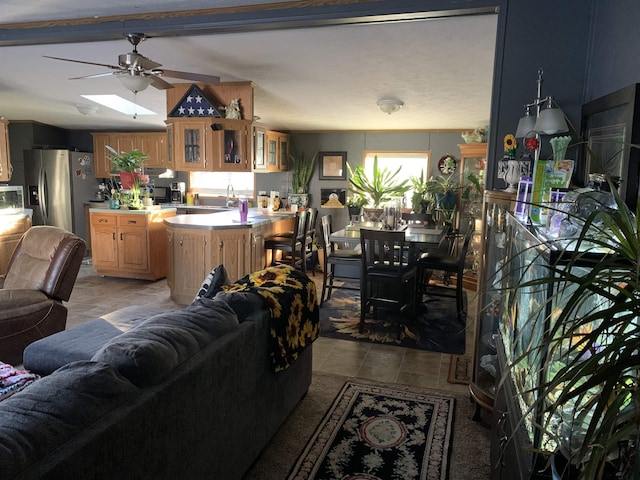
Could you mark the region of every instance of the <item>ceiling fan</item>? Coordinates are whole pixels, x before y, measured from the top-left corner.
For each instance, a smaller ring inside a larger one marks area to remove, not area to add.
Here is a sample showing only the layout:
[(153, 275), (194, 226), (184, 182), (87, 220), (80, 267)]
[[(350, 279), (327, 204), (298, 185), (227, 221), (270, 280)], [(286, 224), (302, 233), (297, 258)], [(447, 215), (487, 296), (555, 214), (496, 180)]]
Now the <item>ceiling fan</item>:
[(127, 39), (133, 46), (133, 51), (118, 56), (118, 65), (112, 65), (44, 55), (45, 58), (105, 67), (115, 71), (70, 78), (74, 79), (95, 78), (110, 75), (115, 75), (127, 89), (135, 93), (142, 91), (150, 85), (161, 90), (172, 88), (174, 86), (160, 77), (168, 77), (194, 81), (200, 83), (220, 83), (220, 78), (216, 76), (162, 69), (160, 64), (138, 53), (137, 46), (148, 37), (142, 33), (131, 33), (126, 35)]

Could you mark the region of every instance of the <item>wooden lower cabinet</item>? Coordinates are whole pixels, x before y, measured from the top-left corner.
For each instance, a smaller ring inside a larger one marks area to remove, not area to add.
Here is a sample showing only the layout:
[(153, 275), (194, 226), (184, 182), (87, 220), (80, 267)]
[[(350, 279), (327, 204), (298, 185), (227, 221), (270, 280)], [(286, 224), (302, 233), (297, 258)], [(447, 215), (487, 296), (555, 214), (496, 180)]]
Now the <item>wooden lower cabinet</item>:
[(264, 246), (265, 236), (292, 229), (292, 219), (284, 219), (267, 225), (251, 228), (213, 229), (186, 228), (169, 226), (167, 230), (167, 242), (169, 246), (169, 265), (167, 273), (167, 282), (171, 292), (171, 297), (177, 304), (186, 305), (191, 303), (206, 277), (212, 269), (223, 264), (230, 281), (234, 282), (251, 272), (262, 269), (266, 264)]
[(166, 228), (163, 222), (164, 218), (175, 215), (175, 210), (167, 211), (159, 210), (122, 213), (108, 211), (90, 212), (92, 256), (93, 265), (99, 275), (150, 280), (156, 280), (167, 276), (167, 266), (168, 262)]
[(9, 215), (2, 217), (3, 225), (2, 231), (0, 234), (0, 275), (6, 275), (8, 263), (21, 237), (31, 226), (31, 216), (26, 216)]

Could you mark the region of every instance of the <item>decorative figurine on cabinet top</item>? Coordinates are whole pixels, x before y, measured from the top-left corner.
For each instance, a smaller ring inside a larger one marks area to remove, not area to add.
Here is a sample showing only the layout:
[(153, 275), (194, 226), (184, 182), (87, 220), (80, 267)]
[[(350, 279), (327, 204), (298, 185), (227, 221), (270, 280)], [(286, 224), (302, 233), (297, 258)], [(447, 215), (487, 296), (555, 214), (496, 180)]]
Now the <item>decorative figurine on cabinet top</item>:
[(225, 118), (230, 119), (241, 119), (240, 107), (239, 103), (240, 99), (233, 99), (228, 106), (225, 111)]

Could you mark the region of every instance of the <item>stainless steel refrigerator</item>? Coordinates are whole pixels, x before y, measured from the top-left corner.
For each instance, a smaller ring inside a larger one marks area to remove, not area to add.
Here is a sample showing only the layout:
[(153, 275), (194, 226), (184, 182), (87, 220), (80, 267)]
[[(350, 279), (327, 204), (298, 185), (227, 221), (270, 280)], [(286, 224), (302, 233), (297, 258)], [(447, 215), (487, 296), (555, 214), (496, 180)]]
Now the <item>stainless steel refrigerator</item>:
[(48, 225), (57, 226), (72, 232), (86, 240), (86, 230), (85, 203), (95, 198), (99, 182), (94, 176), (93, 153), (62, 150), (42, 150), (24, 150), (25, 189), (27, 196), (27, 201), (25, 207), (33, 209), (33, 225)]

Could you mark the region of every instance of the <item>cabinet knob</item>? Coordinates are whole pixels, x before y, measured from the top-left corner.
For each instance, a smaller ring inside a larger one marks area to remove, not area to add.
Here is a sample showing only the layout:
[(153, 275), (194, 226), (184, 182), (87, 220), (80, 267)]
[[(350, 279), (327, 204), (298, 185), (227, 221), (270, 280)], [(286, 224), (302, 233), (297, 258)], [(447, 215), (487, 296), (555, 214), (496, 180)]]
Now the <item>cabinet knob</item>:
[(179, 244), (181, 247), (183, 244), (183, 237), (180, 237)]

